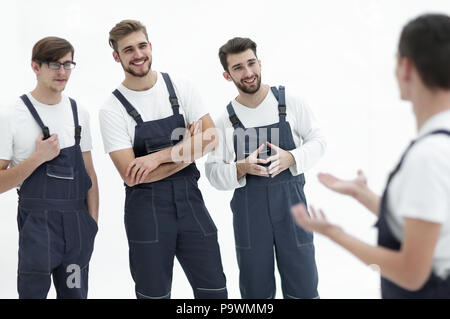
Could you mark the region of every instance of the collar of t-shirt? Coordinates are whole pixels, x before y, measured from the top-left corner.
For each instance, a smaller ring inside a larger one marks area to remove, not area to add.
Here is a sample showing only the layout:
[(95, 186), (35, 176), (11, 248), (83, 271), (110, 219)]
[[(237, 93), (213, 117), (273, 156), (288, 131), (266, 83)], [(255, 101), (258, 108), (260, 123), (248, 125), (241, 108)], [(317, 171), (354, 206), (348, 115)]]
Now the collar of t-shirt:
[(137, 98), (144, 96), (148, 96), (154, 94), (156, 88), (160, 88), (161, 82), (164, 82), (162, 78), (162, 76), (158, 71), (157, 75), (157, 79), (153, 87), (147, 90), (139, 91), (132, 90), (126, 87), (121, 83), (118, 88), (120, 91), (124, 93), (127, 97), (132, 99), (132, 98), (136, 97)]
[(425, 123), (420, 130), (418, 134), (418, 138), (433, 131), (437, 129), (445, 129), (450, 130), (450, 110), (447, 110), (436, 114), (426, 121)]
[(253, 108), (248, 107), (234, 100), (232, 102), (236, 114), (242, 123), (246, 128), (268, 125), (278, 122), (278, 109), (276, 108), (277, 102), (270, 89), (268, 93), (264, 99), (257, 107)]
[(67, 101), (68, 97), (63, 94), (61, 95), (61, 99), (59, 103), (52, 105), (42, 103), (37, 100), (33, 97), (31, 93), (28, 93), (27, 95), (35, 108), (53, 108), (61, 106), (59, 105), (64, 105)]

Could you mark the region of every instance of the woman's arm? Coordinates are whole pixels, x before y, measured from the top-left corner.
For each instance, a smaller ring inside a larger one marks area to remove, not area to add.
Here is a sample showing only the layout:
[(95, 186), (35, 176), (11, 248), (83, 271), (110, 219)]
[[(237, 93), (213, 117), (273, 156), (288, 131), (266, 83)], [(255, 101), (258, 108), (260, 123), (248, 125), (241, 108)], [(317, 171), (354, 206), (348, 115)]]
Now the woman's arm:
[(372, 246), (346, 233), (339, 227), (330, 223), (326, 219), (325, 214), (320, 210), (318, 214), (311, 206), (312, 217), (309, 216), (305, 208), (301, 203), (292, 208), (292, 212), (297, 223), (302, 227), (309, 231), (319, 232), (349, 251), (367, 265), (377, 265), (380, 269), (382, 276), (402, 287), (405, 289), (414, 291), (420, 289), (424, 284), (430, 275), (432, 268), (432, 262), (435, 249), (440, 234), (441, 224), (423, 221), (423, 220), (407, 218), (404, 219), (404, 239), (400, 250), (396, 251), (379, 246)]

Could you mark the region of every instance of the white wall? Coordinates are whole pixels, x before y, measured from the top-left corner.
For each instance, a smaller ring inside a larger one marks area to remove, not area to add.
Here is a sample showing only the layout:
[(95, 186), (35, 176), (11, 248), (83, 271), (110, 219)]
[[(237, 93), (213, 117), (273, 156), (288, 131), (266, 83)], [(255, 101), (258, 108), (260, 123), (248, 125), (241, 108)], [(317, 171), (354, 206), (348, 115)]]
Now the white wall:
[[(238, 94), (234, 87), (222, 78), (222, 70), (217, 56), (218, 48), (230, 38), (236, 36), (248, 36), (258, 43), (258, 54), (263, 66), (262, 81), (271, 85), (285, 84), (288, 90), (294, 90), (308, 101), (327, 134), (329, 146), (325, 157), (307, 175), (306, 195), (310, 203), (323, 208), (331, 220), (365, 241), (375, 243), (374, 217), (358, 204), (330, 192), (317, 182), (316, 173), (322, 170), (346, 178), (353, 177), (359, 167), (365, 171), (374, 190), (381, 193), (388, 173), (415, 132), (415, 124), (410, 105), (400, 101), (394, 75), (396, 46), (401, 28), (410, 19), (424, 12), (442, 12), (450, 14), (450, 3), (446, 0), (389, 0), (247, 1), (166, 0), (162, 1), (79, 1), (67, 2), (47, 0), (33, 1), (20, 0), (3, 3), (0, 12), (2, 39), (0, 54), (0, 105), (7, 107), (20, 95), (34, 88), (35, 80), (29, 65), (32, 47), (40, 38), (51, 35), (67, 38), (75, 47), (76, 67), (65, 92), (89, 108), (94, 147), (93, 156), (99, 179), (101, 198), (100, 227), (90, 268), (90, 298), (134, 298), (134, 289), (128, 266), (128, 249), (123, 223), (123, 205), (124, 193), (122, 183), (108, 156), (104, 154), (97, 118), (99, 108), (110, 93), (123, 79), (122, 68), (113, 61), (108, 43), (108, 31), (120, 20), (128, 18), (138, 19), (146, 24), (153, 47), (153, 69), (187, 76), (200, 90), (213, 118), (223, 112), (228, 101)], [(317, 261), (319, 270), (319, 292), (322, 298), (379, 298), (379, 275), (324, 237), (316, 236)], [(212, 188), (204, 176), (199, 182), (208, 208), (219, 229), (219, 239), (230, 298), (239, 298), (237, 265), (235, 255), (231, 212), (228, 204), (232, 192), (220, 192)], [(0, 195), (0, 298), (16, 298), (17, 249), (18, 237), (16, 218), (17, 193), (13, 190)], [(175, 264), (172, 298), (192, 298), (192, 292), (180, 266)], [(197, 163), (203, 175), (204, 168), (202, 159)], [(276, 297), (282, 297), (280, 287)], [(56, 296), (52, 288), (50, 297)]]

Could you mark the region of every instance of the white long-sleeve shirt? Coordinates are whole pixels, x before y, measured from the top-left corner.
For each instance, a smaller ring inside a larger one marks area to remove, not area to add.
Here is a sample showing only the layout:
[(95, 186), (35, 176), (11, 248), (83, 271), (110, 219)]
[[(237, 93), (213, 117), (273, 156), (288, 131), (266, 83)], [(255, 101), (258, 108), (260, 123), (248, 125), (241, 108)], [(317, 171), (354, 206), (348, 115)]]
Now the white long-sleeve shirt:
[[(294, 141), (296, 148), (290, 151), (295, 160), (295, 164), (289, 168), (293, 176), (295, 176), (305, 172), (313, 166), (323, 156), (326, 146), (325, 138), (312, 112), (303, 100), (291, 94), (287, 87), (286, 94), (287, 115), (286, 119), (290, 124)], [(233, 138), (234, 129), (229, 119), (229, 115), (225, 108), (225, 111), (216, 122), (216, 127), (219, 133), (219, 145), (214, 151), (210, 153), (205, 164), (206, 175), (212, 186), (220, 190), (230, 190), (241, 187), (246, 186), (246, 177), (237, 180), (237, 176)], [(234, 100), (232, 102), (235, 113), (241, 122), (246, 128), (257, 127), (274, 124), (279, 122), (278, 108), (278, 102), (270, 90), (267, 95), (260, 105), (255, 108), (250, 108), (243, 105)]]

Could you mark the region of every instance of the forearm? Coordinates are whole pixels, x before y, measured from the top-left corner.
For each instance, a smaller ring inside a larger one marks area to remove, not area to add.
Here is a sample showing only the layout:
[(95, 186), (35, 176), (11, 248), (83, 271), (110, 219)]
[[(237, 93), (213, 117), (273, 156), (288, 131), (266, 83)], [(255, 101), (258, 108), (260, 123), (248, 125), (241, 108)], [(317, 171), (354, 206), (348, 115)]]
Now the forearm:
[(97, 177), (95, 173), (95, 172), (89, 174), (90, 178), (91, 178), (92, 186), (88, 191), (86, 200), (89, 214), (91, 215), (94, 220), (98, 221), (99, 203), (99, 193)]
[(351, 196), (353, 197), (370, 211), (377, 216), (379, 215), (380, 203), (381, 200), (379, 195), (376, 194), (367, 187), (360, 187), (356, 193)]
[(198, 159), (202, 157), (206, 154), (214, 150), (217, 146), (217, 133), (215, 129), (209, 129), (203, 132), (193, 135), (192, 137), (184, 140), (176, 145), (161, 151), (157, 153), (158, 161), (163, 164), (166, 163), (178, 163), (182, 162), (187, 163), (191, 163)]
[(159, 166), (154, 170), (148, 174), (148, 175), (143, 183), (148, 183), (158, 181), (168, 177), (187, 167), (191, 163), (186, 163), (182, 162), (184, 163), (166, 163)]
[(363, 242), (356, 238), (346, 233), (341, 229), (334, 229), (326, 235), (333, 241), (349, 251), (367, 265), (375, 265), (379, 267), (382, 276), (403, 287), (411, 290), (417, 288), (411, 283), (415, 281), (415, 274), (410, 273), (414, 268), (409, 265), (408, 264), (401, 251), (395, 251), (378, 246), (375, 247)]
[(14, 188), (25, 181), (25, 179), (29, 177), (43, 162), (35, 153), (28, 158), (12, 168), (8, 168), (0, 171), (0, 194)]

